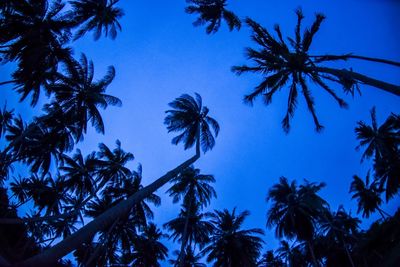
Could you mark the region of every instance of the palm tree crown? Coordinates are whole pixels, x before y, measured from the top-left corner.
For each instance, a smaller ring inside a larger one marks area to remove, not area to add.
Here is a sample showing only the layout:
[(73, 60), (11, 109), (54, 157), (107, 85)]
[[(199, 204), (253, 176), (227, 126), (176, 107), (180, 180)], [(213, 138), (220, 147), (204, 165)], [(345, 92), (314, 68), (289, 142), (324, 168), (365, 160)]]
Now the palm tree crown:
[(173, 108), (172, 110), (166, 110), (167, 115), (164, 122), (167, 126), (168, 132), (183, 132), (172, 139), (172, 143), (176, 145), (181, 142), (184, 143), (184, 148), (187, 149), (192, 147), (195, 143), (202, 148), (203, 152), (206, 152), (214, 147), (215, 143), (215, 140), (210, 128), (211, 127), (216, 137), (218, 135), (220, 128), (218, 122), (208, 115), (209, 111), (207, 107), (202, 105), (202, 99), (199, 94), (195, 93), (195, 98), (187, 94), (185, 94), (171, 102), (169, 106)]
[(316, 220), (318, 219), (322, 211), (326, 209), (328, 203), (317, 194), (319, 190), (326, 185), (322, 183), (318, 184), (314, 183), (310, 183), (306, 181), (304, 185), (297, 186), (295, 181), (291, 181), (290, 185), (286, 177), (281, 177), (279, 183), (274, 185), (269, 191), (267, 196), (267, 200), (272, 202), (272, 206), (267, 215), (267, 226), (270, 227), (276, 225), (276, 235), (280, 238), (285, 236), (289, 238), (296, 237), (301, 240), (310, 240), (314, 233)]
[(382, 200), (380, 196), (383, 191), (379, 186), (378, 182), (374, 181), (370, 184), (370, 173), (368, 172), (365, 182), (359, 176), (355, 175), (353, 176), (353, 180), (350, 187), (350, 193), (353, 193), (352, 199), (357, 199), (358, 205), (358, 209), (356, 213), (363, 212), (362, 216), (368, 218), (370, 214), (381, 208), (378, 207), (382, 204)]
[(195, 26), (199, 26), (208, 23), (206, 30), (207, 34), (209, 34), (217, 32), (221, 25), (221, 20), (224, 19), (228, 25), (230, 31), (236, 28), (238, 31), (241, 27), (241, 21), (234, 13), (230, 11), (225, 8), (227, 4), (227, 0), (186, 0), (190, 5), (186, 8), (186, 12), (190, 14), (198, 13), (201, 16), (192, 24)]
[(261, 251), (263, 240), (257, 235), (263, 235), (263, 231), (257, 228), (253, 229), (241, 230), (245, 218), (250, 214), (247, 210), (236, 215), (236, 209), (230, 212), (226, 209), (222, 211), (217, 211), (211, 216), (214, 227), (214, 231), (211, 239), (211, 243), (202, 251), (205, 253), (209, 253), (207, 257), (207, 262), (214, 262), (213, 266), (219, 267), (228, 266), (234, 267), (247, 266), (256, 266), (257, 261)]
[(81, 25), (80, 28), (76, 34), (75, 39), (77, 39), (81, 37), (87, 32), (94, 30), (94, 39), (98, 40), (103, 32), (106, 38), (109, 34), (112, 39), (115, 39), (117, 35), (117, 30), (122, 30), (121, 26), (118, 21), (124, 14), (121, 8), (115, 7), (119, 0), (80, 0), (76, 1), (72, 1), (70, 2), (74, 10), (71, 13), (74, 20), (77, 25)]

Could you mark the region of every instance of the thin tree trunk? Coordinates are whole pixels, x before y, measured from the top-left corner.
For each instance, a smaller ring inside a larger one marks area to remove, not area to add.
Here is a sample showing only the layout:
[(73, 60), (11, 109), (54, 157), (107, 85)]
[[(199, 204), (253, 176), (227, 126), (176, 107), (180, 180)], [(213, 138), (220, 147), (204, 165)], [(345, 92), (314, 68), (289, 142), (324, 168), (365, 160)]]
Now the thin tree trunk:
[(172, 179), (183, 170), (191, 165), (200, 158), (200, 145), (197, 141), (196, 148), (196, 155), (195, 155), (177, 167), (167, 173), (146, 187), (132, 195), (127, 199), (119, 203), (113, 207), (107, 210), (89, 223), (62, 241), (51, 248), (14, 266), (23, 267), (45, 266), (47, 264), (55, 262), (75, 249), (81, 244), (92, 237), (99, 231), (106, 228), (118, 218), (129, 211), (133, 205), (139, 202), (150, 195)]
[(184, 263), (183, 259), (184, 253), (186, 247), (188, 236), (188, 229), (189, 221), (191, 214), (192, 199), (191, 201), (190, 199), (190, 204), (189, 204), (187, 216), (186, 215), (185, 221), (184, 230), (182, 238), (182, 242), (179, 256), (178, 257), (178, 261), (179, 267), (184, 267)]
[(309, 57), (316, 58), (322, 58), (327, 57), (327, 58), (347, 60), (348, 59), (357, 59), (374, 62), (379, 63), (381, 63), (395, 66), (400, 67), (400, 62), (389, 60), (377, 58), (368, 57), (350, 54), (346, 54), (344, 55), (321, 55), (311, 56)]
[(348, 258), (352, 267), (355, 267), (352, 257), (347, 247), (347, 245), (344, 240), (343, 237), (341, 238), (343, 246), (344, 247)]
[(312, 241), (307, 241), (308, 246), (310, 251), (311, 256), (313, 261), (314, 267), (318, 267), (319, 266), (316, 259), (313, 248), (311, 242)]
[(338, 69), (323, 67), (313, 67), (309, 70), (323, 73), (330, 74), (335, 76), (339, 78), (344, 77), (348, 77), (355, 80), (390, 93), (395, 95), (400, 96), (400, 86), (392, 84), (372, 78), (359, 73), (348, 70), (342, 69)]

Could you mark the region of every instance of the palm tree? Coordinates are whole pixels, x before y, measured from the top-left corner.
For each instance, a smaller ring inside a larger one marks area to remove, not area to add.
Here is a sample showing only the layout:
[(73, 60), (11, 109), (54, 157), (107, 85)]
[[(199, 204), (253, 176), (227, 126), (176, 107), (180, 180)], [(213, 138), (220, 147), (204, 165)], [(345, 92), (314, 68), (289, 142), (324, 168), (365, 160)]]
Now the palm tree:
[[(213, 231), (213, 227), (212, 223), (207, 220), (211, 214), (207, 212), (208, 213), (200, 213), (200, 204), (194, 201), (192, 204), (184, 203), (182, 208), (178, 217), (164, 224), (164, 228), (173, 233), (170, 236), (174, 241), (178, 240), (182, 244), (187, 242), (188, 246), (184, 245), (184, 250), (188, 247), (192, 247), (192, 245), (198, 245), (202, 247), (209, 241), (209, 237)], [(181, 258), (184, 256), (181, 254)]]
[(318, 266), (312, 246), (312, 240), (315, 232), (316, 224), (322, 213), (328, 206), (327, 202), (324, 200), (316, 193), (326, 185), (323, 183), (318, 184), (305, 181), (304, 185), (297, 186), (295, 181), (291, 181), (290, 185), (286, 177), (281, 177), (279, 183), (275, 184), (269, 191), (267, 197), (267, 201), (272, 201), (272, 206), (267, 214), (267, 228), (277, 227), (276, 228), (275, 232), (278, 238), (286, 237), (290, 239), (295, 237), (299, 240), (306, 241), (308, 245), (315, 266)]
[[(24, 261), (20, 265), (41, 265), (56, 261), (89, 240), (99, 231), (110, 225), (121, 216), (128, 213), (133, 205), (141, 201), (153, 193), (199, 159), (200, 157), (200, 140), (209, 140), (201, 135), (211, 133), (203, 129), (209, 129), (209, 126), (204, 126), (209, 122), (217, 124), (215, 120), (205, 119), (209, 116), (202, 117), (201, 114), (206, 115), (208, 111), (204, 114), (200, 112), (206, 108), (200, 109), (195, 107), (185, 106), (186, 101), (180, 97), (172, 103), (179, 110), (171, 110), (176, 116), (169, 116), (168, 122), (170, 126), (174, 125), (173, 130), (187, 132), (190, 128), (200, 129), (200, 125), (203, 130), (195, 132), (195, 140), (198, 141), (196, 145), (196, 154), (184, 162), (168, 172), (149, 185), (137, 192), (131, 195), (114, 206), (108, 209), (89, 223), (81, 228), (73, 234), (57, 244), (43, 252)], [(192, 137), (188, 135), (179, 138), (186, 143)], [(203, 142), (203, 147), (210, 144)], [(182, 106), (181, 103), (184, 105), (183, 111), (179, 106)], [(186, 117), (184, 111), (185, 109), (188, 113)], [(192, 121), (186, 118), (190, 116)], [(198, 100), (201, 98), (198, 95)], [(181, 116), (176, 115), (179, 113)]]
[(285, 266), (283, 262), (279, 257), (275, 255), (273, 250), (269, 250), (263, 255), (261, 260), (257, 263), (257, 267), (283, 267)]
[(350, 187), (350, 193), (353, 193), (352, 199), (357, 199), (358, 204), (358, 208), (357, 213), (363, 212), (362, 216), (368, 218), (373, 213), (378, 210), (381, 215), (383, 219), (385, 218), (384, 213), (380, 207), (382, 203), (381, 194), (384, 190), (379, 187), (377, 180), (370, 183), (370, 175), (369, 171), (366, 177), (365, 182), (359, 176), (355, 175), (353, 176), (353, 180)]
[(399, 96), (400, 94), (400, 86), (395, 85), (380, 81), (352, 71), (352, 70), (328, 68), (320, 64), (325, 62), (352, 58), (348, 55), (347, 57), (323, 56), (312, 56), (309, 52), (313, 39), (325, 17), (323, 14), (317, 14), (315, 20), (310, 29), (306, 29), (301, 35), (301, 24), (304, 17), (302, 12), (299, 8), (296, 12), (297, 16), (297, 24), (295, 30), (295, 39), (288, 38), (291, 48), (285, 43), (279, 26), (277, 24), (274, 29), (277, 34), (278, 38), (273, 37), (268, 30), (248, 17), (245, 22), (250, 26), (253, 31), (252, 39), (259, 45), (259, 49), (247, 48), (246, 53), (248, 58), (254, 62), (254, 66), (235, 66), (231, 69), (239, 75), (246, 72), (259, 73), (264, 76), (263, 81), (256, 87), (254, 91), (245, 97), (245, 101), (252, 103), (258, 96), (263, 96), (266, 104), (270, 104), (275, 93), (288, 84), (289, 91), (288, 96), (288, 105), (286, 114), (282, 122), (283, 129), (288, 132), (290, 128), (290, 121), (294, 114), (297, 106), (299, 90), (300, 91), (313, 118), (317, 131), (321, 131), (323, 127), (319, 121), (315, 109), (315, 103), (310, 89), (307, 83), (307, 79), (312, 81), (333, 97), (338, 103), (340, 107), (347, 107), (347, 103), (341, 98), (328, 86), (327, 81), (337, 83), (343, 86), (345, 92), (349, 92), (353, 94), (357, 90), (360, 83), (366, 84)]
[(69, 1), (73, 9), (71, 12), (71, 15), (76, 25), (80, 27), (74, 38), (75, 40), (81, 37), (86, 33), (90, 31), (94, 31), (94, 39), (98, 40), (104, 31), (106, 38), (109, 34), (112, 39), (115, 39), (117, 35), (117, 30), (122, 30), (120, 23), (117, 21), (124, 15), (123, 10), (115, 6), (119, 0), (80, 0), (76, 1)]
[(362, 160), (374, 157), (374, 167), (376, 176), (380, 183), (381, 187), (385, 186), (386, 192), (386, 200), (388, 200), (394, 196), (398, 191), (400, 187), (399, 174), (400, 176), (400, 152), (399, 148), (400, 144), (400, 128), (398, 124), (398, 117), (394, 114), (390, 115), (383, 124), (378, 127), (376, 116), (376, 110), (374, 106), (371, 111), (371, 118), (372, 124), (368, 125), (362, 121), (358, 122), (358, 125), (355, 130), (357, 137), (361, 144), (356, 148), (366, 147), (362, 156)]
[(121, 100), (116, 97), (104, 93), (106, 89), (111, 83), (115, 76), (115, 70), (113, 66), (109, 67), (107, 74), (101, 79), (95, 82), (93, 81), (94, 75), (94, 69), (93, 62), (87, 60), (86, 56), (83, 53), (79, 62), (72, 60), (67, 66), (65, 74), (57, 74), (57, 81), (47, 86), (48, 91), (55, 92), (57, 101), (63, 108), (65, 113), (73, 113), (75, 119), (80, 131), (79, 136), (81, 136), (82, 132), (86, 133), (87, 127), (87, 123), (90, 121), (97, 131), (104, 134), (104, 124), (99, 111), (98, 107), (105, 109), (108, 105), (117, 106), (121, 106)]
[[(99, 158), (102, 160), (101, 165), (101, 169), (99, 170), (98, 177), (103, 183), (110, 181), (117, 183), (122, 181), (132, 176), (132, 172), (125, 166), (128, 162), (132, 161), (134, 158), (133, 154), (129, 152), (125, 152), (121, 147), (121, 143), (118, 139), (116, 142), (116, 147), (113, 151), (103, 143), (99, 144), (100, 151), (98, 153)], [(138, 174), (141, 176), (141, 166)]]
[(2, 84), (15, 83), (15, 88), (21, 95), (21, 100), (23, 100), (32, 92), (31, 105), (36, 105), (39, 98), (41, 87), (49, 82), (53, 80), (59, 62), (68, 62), (71, 55), (71, 49), (63, 47), (68, 40), (68, 35), (72, 25), (70, 21), (61, 12), (65, 4), (60, 0), (55, 1), (51, 4), (46, 0), (22, 0), (17, 4), (13, 5), (12, 15), (6, 15), (0, 24), (0, 45), (4, 45), (6, 48), (2, 53), (5, 61), (18, 61), (18, 69), (12, 74), (13, 80), (1, 83)]
[(197, 13), (200, 17), (193, 23), (194, 26), (198, 26), (203, 25), (208, 23), (206, 30), (206, 34), (216, 33), (220, 27), (222, 19), (224, 19), (228, 25), (230, 32), (236, 28), (238, 31), (241, 27), (241, 21), (234, 13), (230, 11), (225, 8), (227, 4), (227, 0), (185, 0), (190, 4), (186, 9), (186, 13), (191, 14)]
[(167, 126), (168, 132), (183, 132), (172, 139), (172, 143), (176, 145), (181, 142), (184, 143), (185, 150), (192, 147), (195, 144), (201, 147), (204, 153), (213, 148), (215, 144), (215, 139), (210, 129), (210, 125), (213, 130), (216, 137), (218, 135), (220, 128), (218, 122), (208, 115), (209, 111), (207, 107), (202, 105), (202, 99), (199, 94), (195, 93), (195, 98), (189, 95), (185, 94), (168, 104), (173, 110), (166, 110), (167, 115), (164, 122)]
[(356, 266), (355, 265), (353, 259), (350, 252), (351, 248), (350, 244), (354, 242), (355, 237), (358, 233), (359, 225), (362, 222), (357, 218), (353, 217), (344, 210), (343, 206), (339, 206), (338, 210), (335, 212), (327, 211), (323, 216), (323, 218), (320, 222), (320, 230), (324, 233), (326, 238), (332, 243), (339, 243), (343, 247), (346, 252), (349, 261), (352, 267)]
[[(126, 176), (122, 179), (118, 180), (110, 185), (101, 193), (105, 196), (110, 196), (116, 201), (120, 201), (127, 198), (137, 192), (143, 189), (142, 180), (142, 166), (139, 164), (137, 171), (133, 171), (130, 176)], [(153, 193), (137, 203), (132, 206), (131, 211), (133, 218), (134, 224), (140, 228), (146, 226), (148, 219), (153, 219), (154, 215), (148, 203), (150, 203), (156, 206), (161, 205), (161, 199), (157, 194)]]
[[(215, 178), (211, 175), (201, 175), (199, 169), (195, 169), (192, 165), (186, 169), (180, 174), (176, 178), (172, 179), (173, 185), (167, 192), (171, 198), (173, 196), (173, 202), (176, 203), (183, 197), (183, 202), (189, 211), (191, 211), (191, 204), (197, 203), (201, 206), (205, 206), (209, 204), (212, 197), (216, 197), (216, 192), (209, 183), (215, 182)], [(191, 215), (188, 211), (185, 222), (184, 230), (182, 238), (180, 260), (183, 257), (187, 243), (189, 222)], [(183, 266), (183, 262), (182, 264), (179, 266)]]
[[(200, 263), (202, 256), (201, 254), (196, 254), (192, 248), (188, 246), (185, 250), (181, 260), (182, 264), (182, 266), (187, 267), (206, 267), (205, 263)], [(175, 257), (176, 255), (177, 260), (172, 260), (174, 259), (169, 260), (169, 263), (174, 266), (178, 266), (180, 263), (179, 259), (181, 254), (182, 253), (178, 250), (174, 251), (174, 253)]]
[(6, 134), (7, 130), (12, 124), (12, 123), (14, 116), (14, 111), (13, 109), (9, 110), (8, 111), (6, 106), (5, 104), (2, 110), (0, 108), (0, 138)]
[(71, 189), (75, 192), (80, 196), (84, 196), (90, 193), (94, 193), (95, 187), (95, 177), (98, 171), (100, 163), (96, 156), (94, 152), (90, 154), (84, 158), (80, 150), (77, 149), (76, 153), (71, 157), (64, 155), (62, 160), (64, 164), (59, 168), (62, 172), (65, 179), (65, 186), (69, 189)]
[(134, 244), (135, 249), (132, 256), (133, 258), (132, 266), (145, 267), (157, 267), (161, 265), (157, 261), (165, 260), (168, 254), (168, 249), (159, 240), (167, 235), (162, 233), (160, 229), (158, 229), (154, 223), (150, 223), (147, 227), (144, 228), (143, 233), (136, 239), (135, 246)]
[(236, 208), (231, 212), (225, 209), (221, 211), (216, 210), (214, 214), (211, 216), (214, 229), (210, 244), (203, 250), (203, 253), (209, 253), (207, 257), (207, 262), (214, 262), (213, 266), (218, 267), (227, 266), (231, 267), (252, 266), (256, 266), (262, 245), (263, 241), (258, 235), (263, 235), (264, 232), (260, 229), (256, 228), (253, 229), (241, 230), (245, 218), (249, 215), (249, 211), (244, 211), (236, 215)]
[(306, 258), (305, 260), (304, 254), (301, 249), (300, 245), (296, 244), (297, 243), (290, 244), (285, 240), (281, 240), (279, 246), (276, 251), (277, 253), (278, 259), (282, 259), (286, 262), (286, 266), (292, 267), (296, 267), (305, 266)]

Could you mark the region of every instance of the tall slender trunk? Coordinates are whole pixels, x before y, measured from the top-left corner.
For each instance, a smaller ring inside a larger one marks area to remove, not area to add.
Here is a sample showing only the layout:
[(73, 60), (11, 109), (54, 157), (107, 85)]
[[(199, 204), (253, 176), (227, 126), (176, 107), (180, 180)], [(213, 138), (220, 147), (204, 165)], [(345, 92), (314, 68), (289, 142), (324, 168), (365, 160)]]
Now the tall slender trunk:
[(333, 59), (341, 59), (345, 60), (350, 59), (358, 59), (368, 61), (396, 66), (396, 67), (400, 67), (400, 62), (389, 60), (377, 58), (368, 57), (350, 54), (347, 54), (343, 55), (314, 55), (309, 57), (316, 58), (323, 58), (325, 57)]
[(185, 219), (184, 231), (183, 233), (181, 247), (180, 252), (178, 257), (178, 261), (179, 267), (184, 267), (184, 263), (183, 259), (185, 252), (186, 247), (188, 238), (188, 229), (190, 217), (191, 216), (192, 200), (190, 200), (190, 205), (189, 203), (187, 215)]
[(199, 144), (196, 144), (196, 155), (181, 164), (141, 190), (132, 195), (127, 199), (119, 203), (113, 207), (107, 210), (89, 223), (59, 243), (47, 250), (22, 262), (14, 266), (23, 267), (45, 266), (56, 261), (71, 252), (84, 242), (89, 239), (99, 231), (106, 228), (118, 218), (129, 211), (133, 205), (143, 200), (168, 182), (183, 170), (191, 165), (200, 158), (200, 149)]
[(348, 77), (355, 80), (390, 93), (395, 95), (400, 96), (400, 86), (389, 83), (369, 77), (359, 73), (353, 71), (342, 69), (338, 69), (323, 67), (313, 67), (309, 70), (323, 73), (330, 74), (339, 78), (346, 77)]
[(319, 266), (316, 259), (313, 248), (311, 242), (312, 241), (307, 241), (307, 243), (309, 248), (313, 263), (314, 267), (318, 267)]
[(346, 242), (345, 242), (343, 237), (341, 237), (341, 239), (343, 246), (345, 249), (347, 256), (352, 267), (355, 267), (352, 257), (348, 248)]

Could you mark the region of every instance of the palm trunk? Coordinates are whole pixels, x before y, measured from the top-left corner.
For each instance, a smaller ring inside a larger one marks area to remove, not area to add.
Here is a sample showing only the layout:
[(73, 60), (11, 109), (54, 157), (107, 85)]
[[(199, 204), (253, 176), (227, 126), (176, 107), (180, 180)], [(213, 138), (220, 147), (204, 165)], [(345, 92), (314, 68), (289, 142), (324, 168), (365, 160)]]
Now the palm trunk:
[(400, 67), (400, 63), (395, 61), (388, 60), (377, 58), (368, 57), (350, 54), (347, 54), (343, 55), (321, 55), (311, 56), (309, 57), (318, 58), (323, 58), (325, 57), (333, 59), (340, 59), (344, 60), (351, 59), (358, 59), (368, 61), (396, 66), (396, 67)]
[(354, 263), (348, 248), (347, 245), (344, 240), (343, 237), (341, 239), (343, 246), (345, 249), (347, 256), (352, 267), (355, 267)]
[(182, 242), (179, 256), (178, 257), (178, 261), (179, 267), (184, 267), (184, 263), (183, 258), (185, 251), (186, 246), (188, 237), (188, 227), (191, 214), (191, 210), (192, 202), (191, 200), (188, 208), (188, 212), (186, 217), (185, 220), (184, 230), (182, 238)]
[(309, 248), (313, 263), (314, 267), (318, 267), (319, 266), (316, 259), (313, 248), (311, 242), (312, 241), (307, 241), (307, 243)]
[(330, 74), (339, 78), (346, 77), (348, 77), (355, 80), (390, 93), (395, 95), (400, 96), (400, 86), (392, 84), (372, 78), (359, 73), (343, 69), (338, 69), (323, 67), (314, 67), (309, 70), (314, 71), (322, 73)]
[(55, 262), (64, 256), (76, 249), (81, 244), (95, 235), (99, 231), (106, 228), (114, 222), (118, 218), (129, 211), (133, 205), (141, 201), (153, 193), (173, 178), (183, 170), (191, 165), (200, 158), (200, 145), (198, 141), (196, 145), (196, 155), (195, 155), (177, 167), (167, 173), (146, 187), (132, 195), (127, 199), (114, 206), (103, 213), (86, 225), (62, 241), (51, 248), (14, 266), (25, 267), (44, 266), (44, 265)]

